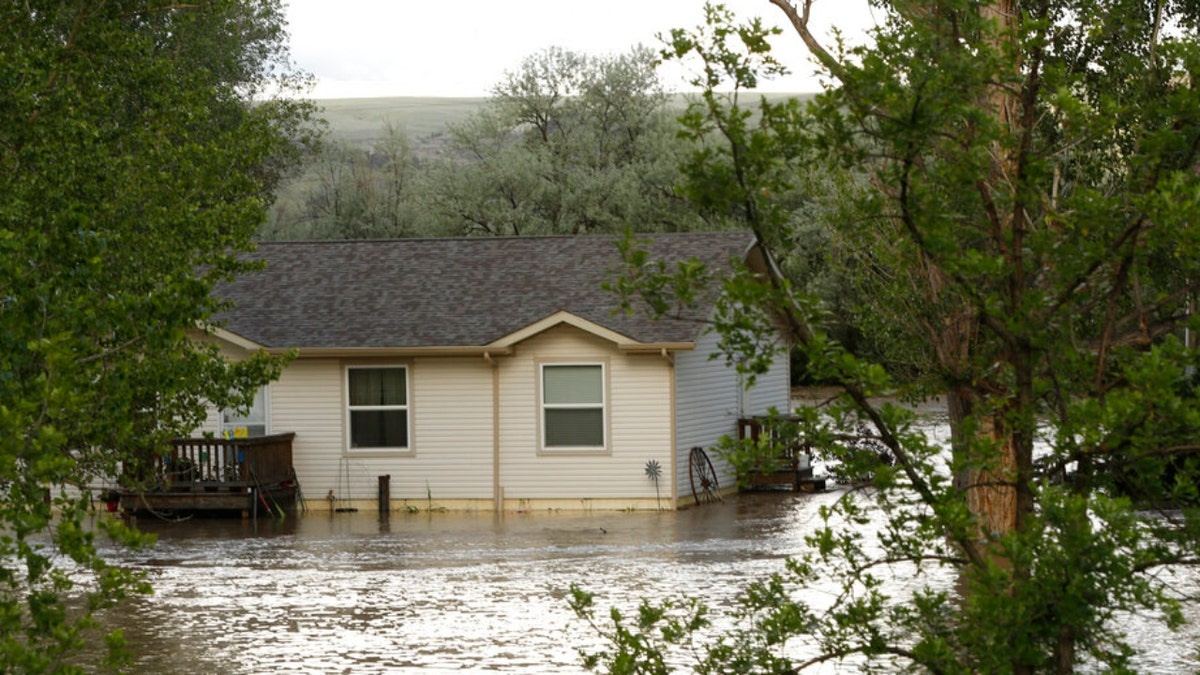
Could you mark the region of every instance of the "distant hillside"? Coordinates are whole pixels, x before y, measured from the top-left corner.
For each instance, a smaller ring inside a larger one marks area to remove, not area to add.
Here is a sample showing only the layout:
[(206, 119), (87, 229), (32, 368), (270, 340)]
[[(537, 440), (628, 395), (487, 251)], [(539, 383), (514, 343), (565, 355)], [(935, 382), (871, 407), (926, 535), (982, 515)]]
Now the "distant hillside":
[[(405, 131), (417, 150), (437, 147), (448, 123), (463, 121), (486, 102), (488, 98), (388, 97), (382, 98), (321, 99), (315, 101), (324, 111), (323, 116), (329, 122), (332, 138), (348, 143), (369, 146), (381, 137), (388, 122)], [(687, 99), (687, 95), (676, 95), (677, 103), (682, 109)], [(768, 99), (775, 100), (793, 95), (789, 94), (768, 94)], [(811, 98), (813, 94), (794, 94), (801, 99)], [(754, 100), (748, 96), (745, 100), (750, 105)]]
[[(386, 162), (386, 155), (366, 153), (386, 137), (388, 127), (392, 127), (406, 136), (411, 155), (407, 171), (417, 172), (436, 164), (425, 160), (445, 156), (448, 125), (463, 122), (488, 103), (488, 98), (404, 97), (321, 99), (315, 101), (328, 125), (329, 139), (350, 146), (360, 152), (332, 153), (310, 157), (312, 161), (278, 187), (267, 221), (259, 233), (260, 239), (300, 239), (345, 236), (343, 230), (329, 230), (331, 219), (371, 220), (356, 210), (383, 201), (370, 191), (393, 189), (375, 185), (376, 162)], [(682, 112), (689, 96), (677, 95), (668, 104)], [(390, 217), (404, 217), (415, 223), (413, 212), (400, 212), (393, 203)], [(420, 180), (408, 181), (414, 174), (405, 176), (404, 184), (420, 185)], [(409, 188), (403, 198), (421, 199)], [(754, 106), (755, 96), (743, 98), (746, 105)], [(773, 100), (785, 98), (786, 94), (767, 94)], [(404, 209), (416, 209), (415, 202), (405, 202)], [(329, 216), (331, 210), (337, 212), (336, 219)], [(422, 226), (426, 225), (426, 214), (422, 214)], [(812, 95), (799, 95), (804, 100)]]
[(416, 147), (435, 145), (444, 132), (448, 123), (462, 121), (479, 108), (488, 99), (480, 98), (387, 97), (381, 98), (323, 99), (314, 101), (323, 109), (323, 116), (329, 124), (331, 136), (337, 140), (356, 145), (369, 146), (382, 137), (383, 131), (389, 123), (406, 133)]

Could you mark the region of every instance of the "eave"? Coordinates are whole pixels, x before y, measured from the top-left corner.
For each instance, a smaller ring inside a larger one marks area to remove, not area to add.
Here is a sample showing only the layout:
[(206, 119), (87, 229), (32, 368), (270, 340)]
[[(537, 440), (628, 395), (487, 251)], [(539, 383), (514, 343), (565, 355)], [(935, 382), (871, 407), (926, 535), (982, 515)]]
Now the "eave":
[(545, 331), (560, 325), (569, 325), (613, 343), (624, 353), (661, 353), (665, 351), (687, 351), (695, 348), (695, 342), (642, 342), (622, 334), (566, 311), (559, 311), (543, 319), (492, 342), (488, 347), (494, 349), (513, 349), (517, 344)]
[(206, 333), (248, 351), (261, 351), (277, 355), (292, 353), (298, 358), (347, 358), (351, 359), (441, 357), (480, 357), (487, 358), (514, 355), (518, 344), (556, 326), (569, 325), (614, 344), (619, 351), (630, 354), (657, 354), (695, 350), (696, 344), (691, 341), (670, 341), (642, 342), (566, 311), (560, 311), (485, 345), (388, 346), (376, 347), (288, 347), (266, 346), (225, 329), (213, 326), (202, 327)]

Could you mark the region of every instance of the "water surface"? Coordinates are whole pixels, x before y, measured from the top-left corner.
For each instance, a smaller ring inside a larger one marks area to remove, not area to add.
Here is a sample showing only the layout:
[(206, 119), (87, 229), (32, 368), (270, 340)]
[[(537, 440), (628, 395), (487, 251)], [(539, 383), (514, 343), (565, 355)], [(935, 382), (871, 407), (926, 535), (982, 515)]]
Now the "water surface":
[[(720, 627), (739, 590), (749, 581), (783, 569), (785, 559), (802, 551), (802, 536), (819, 523), (818, 508), (839, 496), (839, 491), (821, 494), (755, 493), (679, 512), (510, 514), (394, 513), (382, 522), (374, 512), (305, 515), (279, 521), (199, 520), (170, 524), (143, 518), (138, 525), (159, 535), (159, 543), (148, 552), (112, 554), (148, 572), (156, 594), (135, 600), (105, 620), (122, 626), (138, 656), (135, 673), (309, 673), (460, 672), (581, 673), (578, 649), (599, 647), (598, 637), (567, 608), (566, 589), (576, 583), (595, 593), (603, 617), (612, 605), (631, 613), (639, 600), (697, 596), (713, 607)], [(1139, 665), (1148, 672), (1179, 673), (1200, 670), (1191, 646), (1200, 642), (1200, 629), (1194, 624), (1176, 635), (1133, 616), (1125, 627), (1140, 643), (1158, 645)], [(893, 580), (898, 586), (914, 582), (901, 574)], [(824, 590), (808, 590), (817, 605)], [(1194, 575), (1180, 584), (1195, 584)]]

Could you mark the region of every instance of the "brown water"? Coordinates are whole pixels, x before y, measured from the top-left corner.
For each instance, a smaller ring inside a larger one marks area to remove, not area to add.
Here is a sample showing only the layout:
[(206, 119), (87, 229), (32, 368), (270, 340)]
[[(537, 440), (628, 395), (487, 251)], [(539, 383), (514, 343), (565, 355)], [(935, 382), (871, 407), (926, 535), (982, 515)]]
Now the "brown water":
[[(565, 590), (574, 582), (596, 593), (603, 616), (614, 604), (629, 614), (641, 598), (700, 597), (715, 609), (718, 630), (738, 591), (750, 580), (782, 569), (785, 557), (801, 552), (803, 535), (819, 522), (817, 508), (839, 496), (832, 492), (818, 495), (775, 493), (741, 495), (722, 503), (676, 512), (647, 513), (421, 514), (394, 514), (384, 523), (373, 513), (325, 514), (291, 517), (284, 521), (196, 520), (174, 525), (143, 519), (138, 525), (160, 535), (154, 550), (123, 559), (149, 572), (156, 595), (139, 599), (105, 620), (123, 626), (138, 656), (135, 673), (343, 673), (440, 672), (581, 673), (577, 649), (598, 647), (597, 636), (570, 613)], [(1132, 632), (1147, 644), (1162, 644), (1142, 667), (1153, 673), (1194, 672), (1200, 665), (1189, 659), (1189, 645), (1200, 639), (1195, 626), (1179, 635), (1148, 629), (1134, 617)], [(809, 589), (817, 605), (823, 591)], [(896, 585), (912, 582), (899, 573)]]
[(800, 537), (815, 516), (814, 499), (777, 494), (743, 497), (682, 512), (506, 515), (394, 514), (384, 523), (373, 513), (307, 515), (278, 521), (195, 520), (170, 525), (143, 519), (138, 526), (160, 534), (153, 551), (127, 560), (149, 571), (156, 595), (137, 600), (116, 619), (139, 654), (138, 671), (162, 673), (303, 671), (317, 673), (480, 671), (580, 673), (578, 648), (596, 645), (596, 636), (574, 618), (566, 603), (566, 590), (574, 582), (596, 593), (601, 607), (619, 604), (632, 608), (638, 599), (698, 595), (715, 605), (726, 605), (748, 579), (782, 569), (783, 557), (799, 552)]

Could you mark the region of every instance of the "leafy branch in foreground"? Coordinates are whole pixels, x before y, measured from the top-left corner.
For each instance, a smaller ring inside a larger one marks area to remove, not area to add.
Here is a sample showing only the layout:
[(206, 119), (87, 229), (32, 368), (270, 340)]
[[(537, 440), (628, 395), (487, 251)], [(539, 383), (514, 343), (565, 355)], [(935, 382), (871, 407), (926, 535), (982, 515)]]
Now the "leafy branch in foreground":
[(262, 355), (231, 364), (202, 333), (222, 307), (212, 296), (214, 285), (238, 272), (276, 182), (294, 165), (307, 141), (312, 105), (290, 96), (305, 81), (289, 65), (280, 2), (219, 0), (188, 5), (127, 0), (108, 2), (77, 1), (5, 3), (0, 14), (0, 237), (0, 672), (82, 672), (85, 665), (118, 666), (131, 657), (118, 630), (106, 633), (101, 657), (95, 634), (107, 630), (97, 612), (150, 588), (143, 577), (105, 561), (95, 538), (103, 535), (130, 546), (144, 545), (149, 539), (90, 510), (90, 494), (200, 424), (210, 403), (247, 406), (256, 388), (277, 376), (283, 360)]
[[(1083, 668), (1131, 672), (1153, 645), (1138, 644), (1118, 628), (1127, 616), (1176, 628), (1196, 607), (1168, 581), (1200, 560), (1199, 458), (1200, 400), (1193, 374), (1200, 362), (1190, 338), (1200, 326), (1190, 309), (1200, 278), (1200, 237), (1193, 215), (1200, 196), (1200, 43), (1196, 8), (1184, 5), (1095, 6), (1074, 0), (884, 3), (869, 46), (825, 50), (809, 30), (811, 4), (771, 0), (818, 58), (834, 85), (795, 115), (748, 114), (739, 101), (705, 96), (690, 125), (701, 132), (692, 183), (738, 219), (787, 258), (796, 224), (774, 196), (801, 188), (817, 166), (832, 178), (808, 184), (833, 247), (830, 262), (852, 266), (858, 329), (904, 368), (888, 370), (832, 339), (822, 305), (796, 295), (782, 278), (736, 280), (724, 289), (737, 311), (713, 319), (734, 364), (765, 347), (762, 363), (780, 356), (776, 329), (742, 320), (755, 307), (782, 327), (814, 379), (838, 385), (842, 395), (820, 409), (798, 409), (799, 431), (824, 459), (870, 469), (871, 485), (828, 506), (826, 525), (805, 538), (809, 549), (777, 577), (781, 594), (746, 593), (755, 624), (709, 640), (694, 669), (786, 672), (836, 660), (865, 671), (1068, 673)], [(673, 31), (665, 54), (718, 65), (714, 81), (754, 87), (753, 62), (773, 67), (763, 46), (770, 33), (754, 20), (733, 28), (731, 15), (717, 7), (696, 32)], [(910, 400), (944, 400), (952, 438), (945, 444), (931, 442), (910, 410), (879, 399)], [(895, 463), (873, 462), (847, 442), (864, 425)], [(651, 276), (648, 288), (671, 289), (674, 282)], [(764, 626), (781, 627), (763, 648)]]

